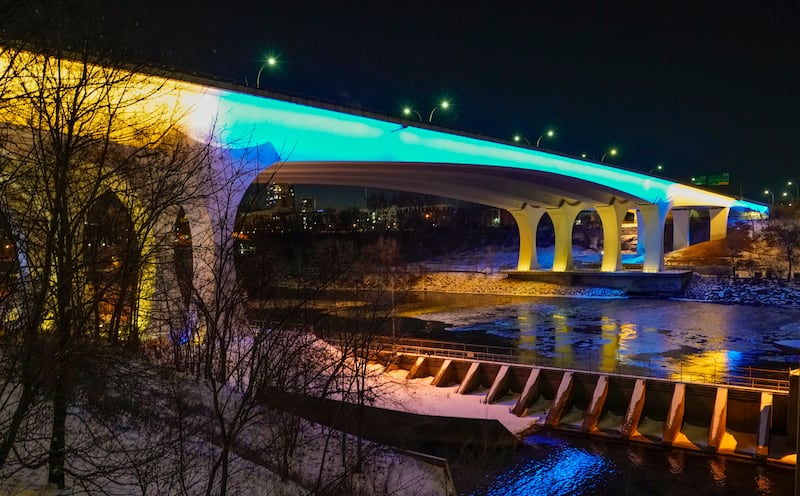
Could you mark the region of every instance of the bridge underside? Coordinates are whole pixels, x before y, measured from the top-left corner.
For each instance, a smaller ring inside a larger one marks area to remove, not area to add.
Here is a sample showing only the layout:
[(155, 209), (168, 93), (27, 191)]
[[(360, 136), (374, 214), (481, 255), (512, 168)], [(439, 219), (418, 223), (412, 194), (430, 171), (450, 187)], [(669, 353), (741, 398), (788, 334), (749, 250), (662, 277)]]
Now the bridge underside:
[(581, 211), (594, 210), (601, 219), (603, 231), (603, 253), (600, 271), (611, 273), (622, 271), (622, 223), (628, 211), (635, 211), (637, 220), (638, 251), (644, 255), (642, 271), (648, 273), (662, 272), (664, 268), (664, 230), (667, 217), (671, 212), (673, 223), (673, 250), (689, 246), (689, 226), (691, 209), (707, 209), (710, 222), (709, 240), (722, 239), (726, 234), (729, 209), (722, 207), (682, 206), (678, 209), (670, 202), (649, 203), (614, 188), (563, 176), (556, 173), (512, 168), (457, 164), (356, 162), (295, 162), (287, 161), (266, 169), (257, 178), (257, 182), (373, 187), (420, 193), (478, 203), (507, 210), (513, 217), (518, 227), (520, 241), (517, 271), (539, 270), (536, 241), (536, 234), (539, 223), (545, 214), (551, 219), (556, 237), (552, 272), (567, 272), (574, 268), (572, 256), (573, 226)]

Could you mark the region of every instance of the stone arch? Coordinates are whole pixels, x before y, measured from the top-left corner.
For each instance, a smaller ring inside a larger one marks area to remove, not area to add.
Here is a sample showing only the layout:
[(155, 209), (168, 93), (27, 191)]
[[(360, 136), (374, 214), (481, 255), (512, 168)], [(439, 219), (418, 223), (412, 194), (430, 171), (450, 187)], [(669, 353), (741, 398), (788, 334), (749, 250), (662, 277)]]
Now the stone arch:
[(139, 258), (138, 242), (129, 211), (115, 193), (108, 189), (95, 198), (86, 208), (82, 242), (84, 246), (83, 264), (86, 268), (87, 288), (90, 294), (93, 331), (96, 335), (107, 334), (111, 341), (119, 340), (119, 332), (124, 329), (128, 329), (128, 337), (133, 332), (132, 327), (138, 325), (134, 315), (138, 300), (139, 282)]

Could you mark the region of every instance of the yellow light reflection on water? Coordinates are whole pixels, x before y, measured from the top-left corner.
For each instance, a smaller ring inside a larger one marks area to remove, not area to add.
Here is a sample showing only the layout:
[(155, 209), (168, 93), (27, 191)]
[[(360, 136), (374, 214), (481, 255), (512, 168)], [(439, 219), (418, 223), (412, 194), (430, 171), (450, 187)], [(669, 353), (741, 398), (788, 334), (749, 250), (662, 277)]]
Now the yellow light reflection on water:
[(600, 355), (598, 359), (598, 371), (612, 373), (617, 371), (619, 344), (620, 336), (618, 330), (618, 324), (611, 318), (604, 316), (601, 319), (601, 340), (602, 344), (600, 348)]
[(713, 383), (717, 381), (721, 374), (727, 373), (731, 365), (730, 360), (730, 352), (727, 350), (711, 350), (709, 351), (703, 351), (695, 354), (683, 356), (679, 363), (670, 368), (670, 379), (683, 382), (698, 382)]

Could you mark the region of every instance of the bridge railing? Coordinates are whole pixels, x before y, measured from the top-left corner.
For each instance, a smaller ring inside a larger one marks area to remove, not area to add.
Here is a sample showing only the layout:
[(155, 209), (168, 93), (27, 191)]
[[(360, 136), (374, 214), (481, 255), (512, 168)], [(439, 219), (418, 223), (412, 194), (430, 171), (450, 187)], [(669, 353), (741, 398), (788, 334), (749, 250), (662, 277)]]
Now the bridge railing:
[(372, 344), (373, 350), (401, 354), (408, 354), (465, 360), (487, 361), (573, 370), (607, 374), (672, 380), (680, 382), (724, 385), (782, 392), (789, 391), (789, 370), (773, 370), (748, 367), (732, 369), (720, 363), (706, 362), (699, 368), (688, 361), (672, 364), (667, 368), (660, 363), (627, 361), (617, 355), (605, 355), (590, 353), (576, 357), (566, 353), (556, 353), (551, 356), (543, 356), (530, 351), (516, 348), (480, 345), (421, 339), (412, 339), (406, 338), (393, 340), (383, 337)]

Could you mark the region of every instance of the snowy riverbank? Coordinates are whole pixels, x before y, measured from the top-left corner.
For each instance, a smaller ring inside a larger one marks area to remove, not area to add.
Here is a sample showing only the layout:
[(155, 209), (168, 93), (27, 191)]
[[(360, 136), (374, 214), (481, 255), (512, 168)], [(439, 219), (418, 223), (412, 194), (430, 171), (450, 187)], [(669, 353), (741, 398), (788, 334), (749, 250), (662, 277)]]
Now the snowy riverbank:
[[(564, 286), (552, 283), (509, 279), (504, 274), (473, 272), (433, 272), (421, 276), (409, 289), (416, 291), (513, 296), (544, 296), (598, 298), (621, 298), (626, 296), (624, 290), (600, 287), (576, 286)], [(776, 307), (789, 305), (800, 306), (800, 285), (780, 280), (754, 279), (735, 279), (694, 274), (677, 298), (721, 304), (735, 304)]]

